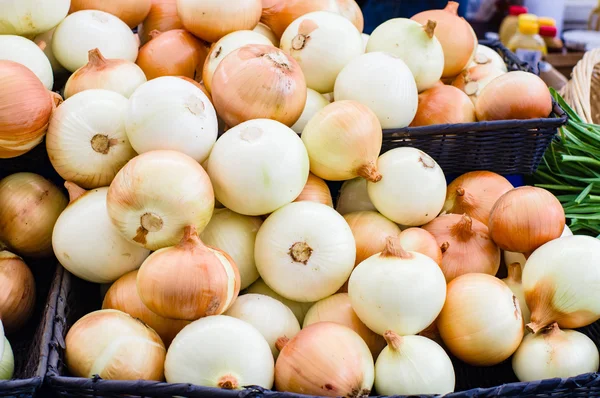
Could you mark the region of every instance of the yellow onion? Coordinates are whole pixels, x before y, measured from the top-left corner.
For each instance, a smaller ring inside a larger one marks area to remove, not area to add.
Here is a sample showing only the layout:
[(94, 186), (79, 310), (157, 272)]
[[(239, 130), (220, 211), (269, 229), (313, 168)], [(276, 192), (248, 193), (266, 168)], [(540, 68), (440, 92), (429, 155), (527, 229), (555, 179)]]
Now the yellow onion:
[(206, 316), (222, 314), (231, 306), (238, 295), (240, 290), (240, 274), (232, 258), (226, 252), (208, 247), (198, 237), (194, 226), (185, 227), (185, 234), (180, 243), (176, 246), (160, 249), (149, 256), (140, 267), (137, 277), (138, 292), (143, 303), (153, 312), (164, 317), (175, 319), (194, 320)]
[(293, 202), (310, 201), (324, 204), (333, 207), (333, 202), (332, 198), (331, 193), (328, 186), (324, 180), (318, 177), (311, 173), (309, 173), (308, 179), (304, 188), (298, 197)]
[(103, 379), (110, 380), (163, 380), (166, 351), (163, 343), (157, 333), (142, 322), (118, 310), (101, 310), (87, 314), (76, 322), (70, 329), (65, 339), (65, 361), (70, 373), (74, 376), (88, 378), (98, 375)]
[(124, 22), (131, 28), (135, 27), (143, 21), (147, 16), (151, 7), (151, 0), (120, 0), (116, 2), (115, 1), (97, 0), (71, 0), (71, 3), (69, 13), (71, 13), (82, 10), (87, 10), (91, 9), (104, 11), (116, 16)]
[(411, 127), (426, 126), (438, 124), (445, 124), (468, 123), (476, 121), (475, 110), (473, 105), (468, 96), (457, 88), (452, 86), (443, 85), (437, 87), (431, 88), (419, 94), (419, 102), (416, 115), (410, 125)]
[(259, 278), (256, 282), (249, 286), (245, 293), (253, 293), (265, 295), (273, 298), (279, 301), (284, 304), (289, 308), (290, 308), (298, 320), (300, 324), (302, 324), (308, 311), (314, 303), (312, 302), (299, 302), (287, 299), (281, 296), (270, 288), (263, 280)]
[(245, 121), (262, 118), (273, 119), (291, 127), (302, 114), (306, 100), (306, 83), (300, 67), (294, 59), (281, 50), (269, 45), (248, 45), (234, 51), (223, 59), (214, 74), (212, 80), (211, 91), (215, 107), (219, 115), (229, 127), (233, 127)]
[(268, 39), (275, 47), (279, 47), (280, 42), (278, 36), (276, 36), (274, 32), (268, 26), (261, 22), (259, 22), (253, 30), (253, 31), (262, 35)]
[(398, 236), (400, 245), (406, 250), (421, 253), (433, 259), (438, 265), (442, 266), (442, 253), (441, 249), (433, 235), (424, 229), (412, 227), (404, 230)]
[(148, 80), (163, 76), (185, 76), (189, 78), (199, 80), (202, 73), (202, 69), (208, 52), (208, 46), (183, 29), (175, 29), (161, 33), (156, 30), (150, 32), (151, 40), (140, 49), (136, 63), (144, 72)]
[(176, 0), (151, 0), (151, 5), (150, 10), (147, 16), (138, 28), (138, 32), (142, 45), (146, 44), (151, 39), (150, 34), (153, 30), (164, 32), (175, 29), (181, 29), (183, 26), (177, 12)]
[(0, 180), (0, 241), (19, 254), (31, 257), (45, 257), (52, 254), (52, 234), (54, 226), (58, 218), (67, 205), (67, 198), (53, 183), (36, 174), (30, 173), (17, 173)]
[(292, 339), (288, 341), (282, 338), (279, 344), (282, 348), (275, 367), (275, 388), (279, 391), (331, 397), (361, 397), (370, 395), (374, 380), (374, 367), (373, 358), (367, 345), (359, 335), (348, 327), (331, 322), (319, 322), (305, 328)]
[(497, 77), (507, 72), (499, 69), (492, 63), (486, 63), (488, 64), (477, 65), (466, 69), (457, 76), (452, 83), (452, 85), (467, 94), (471, 100), (473, 104), (476, 104), (478, 98), (484, 88)]
[(508, 277), (502, 280), (507, 284), (519, 301), (519, 304), (521, 309), (523, 321), (525, 325), (529, 323), (531, 314), (529, 309), (526, 303), (524, 291), (522, 284), (522, 265), (518, 263), (507, 264)]
[(134, 270), (122, 276), (110, 286), (104, 297), (102, 305), (102, 309), (112, 309), (121, 311), (130, 315), (134, 318), (139, 319), (155, 331), (160, 337), (167, 348), (176, 335), (186, 326), (190, 323), (189, 321), (168, 319), (156, 314), (148, 309), (141, 300), (137, 290), (136, 281), (138, 270)]
[(6, 333), (9, 334), (19, 331), (32, 315), (35, 303), (36, 293), (36, 287), (34, 278), (29, 268), (22, 259), (14, 254), (7, 251), (0, 251), (0, 317)]

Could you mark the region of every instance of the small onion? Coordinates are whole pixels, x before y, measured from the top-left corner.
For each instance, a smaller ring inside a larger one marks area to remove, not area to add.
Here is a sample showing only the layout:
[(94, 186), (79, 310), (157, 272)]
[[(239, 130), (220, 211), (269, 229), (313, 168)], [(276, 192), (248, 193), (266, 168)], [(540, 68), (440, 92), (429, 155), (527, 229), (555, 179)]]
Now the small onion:
[(392, 236), (396, 237), (400, 235), (401, 229), (394, 223), (380, 214), (374, 211), (359, 211), (345, 214), (344, 218), (352, 231), (356, 244), (356, 255), (355, 266), (373, 255), (380, 253), (385, 249), (388, 237)]
[(418, 101), (419, 102), (417, 112), (413, 120), (410, 125), (411, 127), (426, 126), (440, 124), (446, 124), (469, 123), (476, 121), (475, 110), (471, 101), (465, 93), (453, 86), (444, 85), (431, 88), (419, 94)]
[[(0, 317), (7, 334), (18, 332), (26, 323), (30, 318), (33, 312), (36, 298), (36, 284), (32, 273), (21, 257), (7, 251), (0, 251)], [(0, 359), (3, 355), (0, 351)], [(4, 336), (0, 333), (0, 337)]]
[(377, 211), (375, 207), (372, 203), (368, 195), (367, 186), (367, 180), (360, 177), (358, 177), (351, 180), (345, 181), (342, 185), (339, 192), (336, 209), (340, 214), (344, 215), (352, 212), (361, 211)]
[(0, 240), (16, 253), (29, 257), (46, 257), (52, 254), (52, 232), (57, 220), (67, 205), (67, 198), (53, 183), (36, 174), (30, 173), (17, 173), (0, 180)]
[(435, 238), (431, 233), (424, 229), (420, 228), (413, 228), (404, 229), (398, 236), (400, 245), (406, 250), (421, 253), (433, 259), (438, 265), (442, 266), (442, 251)]
[(330, 190), (326, 182), (322, 179), (316, 176), (311, 173), (309, 173), (308, 179), (302, 191), (298, 197), (293, 202), (310, 201), (324, 204), (333, 207), (333, 202)]
[(521, 309), (523, 321), (525, 325), (529, 323), (531, 314), (529, 309), (526, 303), (524, 291), (522, 283), (522, 268), (521, 264), (517, 263), (507, 264), (508, 277), (503, 279), (503, 280), (509, 287), (512, 291), (515, 297), (518, 299), (520, 308)]
[(9, 380), (13, 377), (15, 364), (14, 361), (14, 355), (8, 339), (4, 336), (4, 344), (3, 355), (0, 349), (0, 380)]
[(279, 38), (268, 26), (261, 22), (259, 22), (253, 30), (253, 31), (262, 35), (267, 38), (271, 42), (273, 46), (278, 47), (280, 43)]
[(272, 119), (289, 126), (293, 125), (300, 117), (303, 111), (306, 100), (306, 85), (303, 73), (295, 60), (284, 52), (269, 45), (247, 45), (232, 52), (223, 59), (214, 73), (211, 85), (211, 92), (216, 110), (219, 115), (230, 128), (245, 121), (262, 118)]
[(70, 373), (74, 376), (88, 378), (97, 375), (106, 380), (154, 380), (159, 381), (163, 379), (163, 368), (166, 352), (164, 345), (157, 333), (142, 322), (120, 311), (114, 310), (101, 310), (87, 314), (76, 322), (70, 329), (65, 339), (65, 361)]
[(131, 28), (133, 28), (140, 24), (147, 16), (151, 7), (151, 0), (120, 0), (117, 2), (102, 0), (71, 0), (71, 4), (69, 13), (73, 13), (82, 10), (101, 10), (116, 16), (124, 22)]
[(452, 85), (467, 94), (471, 100), (473, 104), (476, 104), (479, 97), (483, 89), (496, 78), (506, 73), (506, 72), (499, 69), (494, 65), (490, 63), (491, 64), (477, 65), (465, 70), (454, 79)]
[(55, 28), (48, 31), (37, 35), (33, 40), (44, 53), (47, 57), (50, 62), (53, 71), (55, 75), (63, 74), (66, 70), (56, 59), (52, 51), (52, 42)]
[(151, 5), (150, 10), (147, 16), (138, 28), (138, 32), (142, 45), (146, 44), (151, 39), (150, 34), (153, 30), (164, 32), (176, 29), (182, 29), (183, 25), (178, 15), (176, 1), (178, 0), (151, 0)]
[(504, 60), (497, 51), (491, 48), (484, 45), (478, 44), (477, 46), (475, 55), (473, 61), (467, 66), (467, 70), (468, 69), (475, 66), (480, 65), (492, 64), (498, 69), (504, 72), (508, 72), (506, 64)]
[(32, 41), (19, 36), (9, 35), (0, 35), (0, 60), (5, 60), (17, 62), (25, 66), (33, 72), (41, 81), (47, 89), (52, 90), (54, 82), (53, 70), (49, 60), (44, 53), (41, 48)]
[(303, 130), (314, 115), (331, 103), (321, 94), (316, 91), (309, 88), (307, 91), (306, 103), (305, 104), (304, 109), (300, 117), (296, 122), (291, 128), (298, 134), (302, 134)]
[(291, 300), (285, 298), (274, 291), (260, 278), (255, 282), (247, 289), (245, 293), (252, 293), (264, 295), (271, 297), (279, 301), (284, 304), (289, 308), (290, 308), (298, 320), (299, 324), (302, 325), (305, 318), (305, 316), (314, 303), (312, 302), (298, 302)]
[[(519, 263), (523, 268), (526, 263), (526, 258), (522, 253), (512, 252), (504, 250), (503, 252), (503, 256), (505, 264), (508, 265), (514, 263)], [(565, 227), (561, 236), (561, 237), (568, 236), (572, 236), (573, 234), (568, 225), (565, 225)]]
[(29, 36), (38, 34), (50, 30), (62, 21), (68, 13), (71, 0), (3, 0), (0, 4), (0, 35), (13, 34), (23, 36)]

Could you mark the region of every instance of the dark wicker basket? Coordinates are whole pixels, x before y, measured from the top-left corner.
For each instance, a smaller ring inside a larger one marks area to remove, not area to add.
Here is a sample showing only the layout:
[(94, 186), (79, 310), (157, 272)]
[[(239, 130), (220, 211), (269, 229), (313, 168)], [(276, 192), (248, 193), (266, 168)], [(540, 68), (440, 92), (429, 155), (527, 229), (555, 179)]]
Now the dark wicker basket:
[[(383, 141), (383, 152), (402, 146), (414, 147), (424, 151), (434, 158), (447, 174), (459, 174), (476, 170), (487, 170), (502, 174), (532, 174), (540, 164), (545, 151), (556, 134), (559, 127), (567, 123), (567, 114), (555, 103), (554, 109), (549, 118), (528, 120), (515, 120), (451, 124), (384, 130)], [(511, 52), (498, 41), (481, 41), (480, 43), (492, 48), (502, 56), (510, 70), (532, 71), (528, 65), (522, 62)]]

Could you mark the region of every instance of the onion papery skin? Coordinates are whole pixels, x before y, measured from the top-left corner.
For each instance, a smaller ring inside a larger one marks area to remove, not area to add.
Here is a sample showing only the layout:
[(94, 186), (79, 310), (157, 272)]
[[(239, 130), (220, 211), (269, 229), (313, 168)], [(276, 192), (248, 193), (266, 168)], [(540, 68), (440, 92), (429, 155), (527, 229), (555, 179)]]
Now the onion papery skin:
[[(512, 252), (504, 250), (503, 253), (504, 262), (507, 266), (513, 263), (519, 263), (523, 269), (526, 263), (526, 258), (524, 254), (520, 253)], [(561, 236), (561, 237), (568, 236), (574, 236), (567, 224), (565, 227)]]
[(320, 93), (327, 93), (333, 91), (336, 78), (340, 72), (350, 61), (364, 53), (362, 38), (360, 34), (352, 24), (345, 18), (337, 14), (325, 11), (318, 11), (309, 13), (300, 17), (290, 24), (281, 37), (280, 48), (296, 60), (302, 69), (308, 87)]
[(299, 324), (302, 325), (304, 320), (307, 313), (314, 303), (312, 302), (298, 302), (291, 300), (285, 298), (274, 291), (260, 278), (258, 280), (248, 287), (244, 293), (253, 293), (257, 294), (266, 295), (275, 299), (286, 305), (289, 309), (290, 308), (298, 320)]
[(52, 245), (56, 256), (59, 261), (69, 272), (82, 279), (95, 283), (110, 283), (127, 273), (138, 268), (151, 252), (125, 240), (111, 223), (106, 210), (106, 199), (109, 188), (103, 187), (86, 192), (75, 200), (70, 203), (57, 220), (52, 236)]
[(383, 52), (390, 53), (400, 58), (407, 64), (416, 80), (418, 91), (422, 92), (431, 88), (441, 79), (444, 68), (444, 54), (441, 44), (434, 34), (437, 23), (433, 21), (428, 21), (423, 24), (406, 18), (395, 18), (387, 21), (378, 26), (371, 34), (365, 52)]
[(476, 65), (465, 70), (454, 79), (452, 86), (456, 87), (468, 95), (474, 105), (476, 105), (478, 99), (483, 89), (492, 81), (496, 78), (506, 73), (506, 72), (499, 69), (494, 64), (488, 63), (490, 64)]
[(326, 182), (322, 179), (316, 176), (309, 172), (309, 176), (306, 184), (303, 190), (300, 194), (293, 202), (308, 201), (324, 204), (328, 206), (333, 207), (333, 202), (329, 188)]
[(347, 100), (353, 100), (359, 102), (368, 107), (377, 115), (383, 129), (390, 129), (407, 127), (413, 120), (418, 108), (418, 90), (412, 73), (406, 64), (400, 59), (389, 53), (377, 52), (372, 52), (360, 56), (349, 62), (339, 74), (335, 82), (334, 95), (336, 101)]
[(444, 343), (451, 353), (467, 364), (475, 366), (491, 366), (499, 363), (510, 357), (517, 349), (523, 338), (523, 322), (518, 301), (508, 286), (500, 280), (492, 276), (485, 274), (472, 273), (460, 276), (448, 284), (446, 301), (437, 321), (437, 326)]
[[(36, 298), (36, 287), (34, 278), (29, 268), (21, 258), (7, 251), (0, 251), (0, 317), (7, 334), (11, 334), (19, 331), (26, 323), (30, 318), (33, 312)], [(0, 351), (0, 359), (3, 355)]]
[(339, 396), (356, 397), (369, 396), (374, 380), (374, 368), (373, 359), (368, 347), (361, 337), (348, 327), (331, 322), (319, 322), (305, 328), (284, 346), (277, 361), (275, 369), (275, 388), (280, 391), (311, 395), (335, 397)]
[(49, 158), (54, 168), (65, 180), (70, 181), (84, 188), (89, 189), (108, 186), (122, 167), (136, 155), (127, 137), (125, 129), (125, 116), (128, 105), (127, 98), (115, 92), (101, 89), (90, 89), (76, 94), (65, 101), (54, 113), (49, 126), (46, 141), (46, 146)]
[(183, 76), (200, 81), (203, 66), (209, 50), (208, 45), (195, 37), (188, 32), (182, 29), (175, 29), (162, 33), (156, 31), (150, 32), (152, 39), (140, 48), (136, 63), (144, 72), (148, 80), (151, 80), (163, 76)]
[(66, 73), (66, 69), (56, 60), (52, 51), (52, 42), (55, 28), (48, 31), (37, 35), (33, 40), (42, 50), (47, 57), (51, 65), (53, 71), (55, 75)]
[(398, 236), (400, 245), (406, 250), (421, 253), (433, 259), (438, 265), (442, 266), (442, 252), (434, 236), (426, 230), (422, 228), (416, 228), (414, 227), (403, 230)]
[(52, 90), (54, 82), (53, 70), (50, 62), (41, 48), (32, 41), (22, 37), (13, 35), (0, 35), (0, 60), (4, 60), (13, 61), (24, 65), (34, 73), (42, 82), (48, 90)]
[(519, 304), (522, 314), (523, 322), (526, 326), (530, 321), (531, 314), (529, 308), (527, 307), (524, 290), (522, 283), (522, 265), (518, 263), (507, 264), (508, 277), (502, 280), (509, 286), (515, 297), (519, 300)]
[(4, 354), (0, 353), (0, 380), (9, 380), (13, 378), (14, 372), (14, 355), (8, 339), (4, 336), (4, 348), (3, 353)]
[[(307, 152), (300, 138), (288, 127), (274, 120), (259, 119), (246, 122), (228, 130), (215, 144), (208, 161), (208, 171), (215, 191), (216, 199), (226, 207), (240, 214), (255, 216), (268, 214), (293, 201), (302, 191), (307, 181), (309, 173), (309, 161)], [(230, 161), (237, 158), (236, 162)]]
[(359, 177), (346, 181), (341, 186), (337, 200), (336, 209), (341, 215), (345, 215), (349, 213), (360, 211), (377, 211), (375, 207), (372, 203), (368, 195), (367, 186), (367, 180), (361, 177)]
[(487, 225), (491, 211), (494, 205), (502, 195), (514, 188), (512, 184), (504, 177), (498, 174), (488, 171), (472, 171), (464, 174), (452, 181), (448, 186), (446, 200), (443, 208), (443, 212), (455, 214), (466, 214), (475, 219)]
[(588, 373), (597, 372), (599, 367), (599, 357), (598, 350), (593, 341), (584, 334), (573, 330), (560, 330), (557, 324), (554, 324), (537, 334), (530, 334), (526, 336), (513, 357), (512, 362), (513, 370), (520, 381), (525, 382), (556, 378), (568, 378)]
[(344, 219), (329, 206), (312, 202), (295, 202), (287, 205), (276, 211), (265, 220), (257, 235), (255, 247), (256, 266), (263, 280), (277, 293), (291, 300), (302, 302), (318, 301), (335, 293), (344, 283), (352, 271), (356, 254), (355, 242), (350, 228)]
[(155, 30), (165, 33), (164, 32), (176, 29), (182, 29), (183, 25), (178, 15), (177, 10), (176, 0), (151, 0), (151, 5), (150, 10), (147, 16), (138, 28), (138, 32), (142, 45), (146, 44), (151, 38), (149, 33)]
[(297, 134), (301, 134), (308, 123), (317, 113), (331, 103), (321, 94), (316, 91), (309, 88), (307, 91), (306, 103), (305, 104), (304, 109), (299, 119), (291, 127)]
[(54, 99), (59, 97), (54, 97), (44, 86), (37, 76), (25, 66), (12, 61), (0, 60), (0, 85), (2, 89), (0, 93), (0, 152), (0, 158), (12, 158), (24, 154), (39, 144), (46, 132), (51, 115), (56, 105)]
[(247, 45), (232, 52), (223, 59), (215, 71), (211, 82), (211, 92), (216, 110), (227, 126), (232, 127), (249, 120), (264, 118), (275, 120), (291, 127), (300, 117), (303, 111), (306, 100), (306, 84), (304, 76), (297, 62), (291, 57), (282, 51), (269, 45)]
[(110, 186), (107, 199), (108, 213), (112, 222), (127, 240), (151, 250), (155, 250), (177, 244), (183, 236), (184, 227), (193, 225), (200, 233), (208, 223), (212, 215), (214, 207), (214, 193), (209, 177), (199, 163), (187, 155), (175, 151), (161, 150), (147, 152), (132, 159), (117, 175)]
[(326, 180), (338, 181), (350, 179), (359, 176), (373, 182), (378, 182), (382, 178), (377, 170), (376, 163), (382, 144), (382, 133), (381, 126), (376, 115), (366, 106), (356, 101), (338, 101), (328, 105), (316, 114), (308, 123), (304, 129), (301, 137), (308, 152), (311, 172), (317, 176)]
[(7, 0), (0, 3), (0, 35), (11, 34), (23, 36), (29, 36), (39, 34), (47, 31), (53, 28), (64, 19), (68, 12), (70, 4), (70, 0)]
[(383, 177), (378, 183), (368, 182), (367, 186), (369, 198), (378, 211), (385, 216), (398, 224), (406, 226), (421, 226), (434, 219), (440, 212), (444, 204), (446, 193), (446, 181), (444, 173), (435, 160), (425, 153), (415, 148), (404, 147), (391, 150), (380, 156), (377, 162), (377, 168)]
[(478, 44), (477, 46), (475, 55), (473, 60), (467, 67), (467, 69), (478, 65), (482, 65), (491, 64), (500, 70), (504, 72), (508, 72), (506, 64), (503, 58), (494, 50), (484, 45)]
[(112, 309), (121, 311), (128, 314), (134, 318), (139, 319), (155, 331), (159, 335), (165, 346), (168, 348), (171, 342), (178, 333), (186, 326), (190, 323), (189, 321), (169, 319), (160, 316), (151, 311), (144, 305), (139, 296), (137, 289), (136, 280), (138, 271), (134, 270), (124, 275), (112, 284), (104, 297), (102, 305), (102, 309)]
[[(553, 108), (551, 96), (546, 83), (537, 76), (528, 72), (514, 71), (502, 75), (491, 81), (478, 96), (476, 107), (476, 113), (478, 120), (483, 121), (518, 119), (522, 120), (549, 117)], [(504, 100), (499, 101), (500, 97)]]
[(410, 18), (424, 25), (430, 20), (438, 22), (435, 31), (435, 36), (440, 42), (444, 52), (444, 69), (442, 77), (447, 78), (453, 77), (459, 74), (471, 61), (474, 55), (476, 42), (473, 38), (473, 31), (470, 25), (465, 19), (458, 16), (458, 2), (450, 1), (444, 10), (431, 10), (422, 12)]
[(88, 56), (89, 60), (88, 64), (79, 69), (70, 76), (66, 84), (64, 91), (64, 97), (67, 99), (77, 93), (89, 89), (104, 89), (117, 92), (127, 98), (129, 98), (136, 88), (147, 81), (146, 76), (139, 66), (130, 61), (114, 59), (110, 60), (105, 59), (97, 48), (90, 51)]
[(70, 13), (82, 10), (87, 10), (91, 9), (104, 11), (117, 17), (127, 24), (132, 29), (144, 21), (151, 9), (151, 0), (120, 0), (117, 2), (112, 2), (104, 0), (71, 0)]
[(377, 358), (379, 354), (386, 345), (385, 341), (383, 337), (370, 330), (366, 326), (358, 317), (352, 308), (350, 299), (347, 293), (337, 293), (314, 304), (306, 315), (303, 325), (303, 329), (313, 324), (320, 322), (333, 322), (350, 328), (360, 336), (368, 346), (373, 358)]
[(561, 328), (577, 328), (589, 325), (600, 318), (600, 293), (596, 287), (600, 278), (597, 266), (600, 256), (600, 241), (587, 236), (566, 236), (549, 242), (539, 248), (527, 259), (527, 263), (523, 270), (522, 283), (528, 308), (531, 312), (531, 322), (526, 326), (535, 333), (556, 321)]
[(164, 345), (157, 333), (142, 322), (120, 311), (114, 310), (101, 310), (87, 314), (76, 322), (70, 329), (65, 339), (65, 362), (72, 376), (89, 378), (96, 374), (106, 380), (137, 380), (141, 379), (159, 381), (163, 380), (163, 368), (166, 352)]
[(170, 383), (192, 383), (198, 385), (228, 389), (240, 389), (248, 385), (257, 385), (267, 389), (272, 388), (274, 376), (274, 361), (269, 345), (259, 331), (250, 324), (239, 319), (223, 315), (205, 317), (198, 320), (186, 327), (177, 335), (168, 351), (165, 363), (165, 371), (166, 381)]
[(476, 122), (475, 109), (469, 97), (463, 92), (455, 87), (444, 85), (429, 89), (419, 94), (419, 103), (417, 112), (413, 120), (410, 125), (412, 127), (426, 126), (440, 124), (451, 124)]
[(30, 173), (17, 173), (0, 180), (0, 241), (13, 251), (21, 255), (35, 258), (52, 256), (52, 232), (55, 224), (61, 213), (67, 205), (67, 200), (64, 194), (51, 182), (36, 174)]
[(261, 0), (236, 0), (225, 2), (218, 0), (177, 0), (177, 10), (182, 23), (186, 30), (198, 37), (208, 42), (212, 43), (216, 42), (225, 35), (235, 31), (244, 30), (252, 30), (258, 23), (260, 19), (262, 8)]
[[(52, 43), (52, 50), (57, 60), (68, 70), (74, 72), (88, 63), (88, 51), (97, 48), (107, 59), (122, 59), (135, 62), (138, 54), (138, 43), (132, 31), (123, 21), (111, 14), (96, 10), (82, 10), (69, 15), (59, 24), (55, 30)], [(78, 40), (72, 40), (76, 36)]]
[(259, 22), (253, 30), (253, 31), (262, 35), (268, 39), (271, 43), (274, 46), (278, 48), (280, 43), (279, 38), (268, 26), (261, 22)]

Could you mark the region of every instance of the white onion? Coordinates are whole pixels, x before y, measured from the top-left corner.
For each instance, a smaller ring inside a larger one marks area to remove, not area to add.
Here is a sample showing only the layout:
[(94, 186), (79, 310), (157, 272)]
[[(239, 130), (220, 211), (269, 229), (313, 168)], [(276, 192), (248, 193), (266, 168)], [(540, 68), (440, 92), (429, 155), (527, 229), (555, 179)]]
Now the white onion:
[(51, 119), (46, 138), (46, 145), (49, 157), (55, 170), (66, 180), (88, 189), (108, 186), (112, 181), (119, 170), (131, 159), (136, 155), (126, 135), (124, 119), (128, 104), (127, 99), (116, 92), (105, 90), (86, 90), (71, 97), (55, 110)]
[(280, 40), (280, 48), (290, 54), (299, 64), (305, 76), (308, 87), (321, 93), (327, 93), (333, 90), (336, 78), (342, 69), (352, 60), (364, 53), (362, 37), (360, 33), (348, 19), (336, 13), (324, 11), (316, 11), (304, 15), (298, 18), (287, 27)]
[(7, 34), (14, 34), (24, 36), (35, 35), (50, 30), (62, 21), (69, 11), (70, 4), (70, 0), (4, 0), (0, 2), (0, 35)]
[(367, 180), (361, 177), (359, 177), (346, 181), (341, 186), (336, 207), (336, 210), (342, 215), (359, 211), (377, 211), (377, 210), (371, 201), (368, 195), (367, 184)]
[(364, 50), (364, 52), (366, 52), (369, 39), (370, 39), (370, 35), (365, 33), (362, 33), (361, 35), (363, 40)]
[(165, 375), (168, 383), (190, 383), (203, 386), (218, 387), (228, 389), (241, 389), (245, 386), (252, 385), (257, 385), (268, 389), (272, 387), (274, 376), (274, 362), (272, 353), (267, 342), (257, 329), (246, 322), (229, 316), (219, 315), (202, 318), (185, 327), (174, 339), (167, 353), (165, 364)]
[(49, 60), (53, 70), (54, 74), (60, 74), (66, 72), (66, 70), (56, 59), (52, 50), (52, 42), (55, 28), (36, 36), (33, 40), (43, 51)]
[(372, 52), (363, 55), (348, 63), (339, 74), (335, 82), (334, 95), (336, 101), (345, 100), (355, 100), (369, 107), (378, 117), (383, 129), (403, 128), (411, 123), (416, 114), (418, 106), (418, 92), (416, 83), (411, 71), (405, 62), (391, 54), (380, 52)]
[(0, 353), (0, 380), (9, 380), (13, 377), (14, 371), (14, 355), (8, 339), (4, 336), (3, 353)]
[(52, 90), (54, 82), (53, 70), (50, 62), (42, 50), (34, 42), (20, 36), (8, 35), (0, 35), (0, 60), (10, 60), (22, 64), (32, 71), (42, 82), (47, 89)]
[(478, 44), (475, 51), (475, 56), (473, 60), (465, 69), (468, 69), (475, 66), (483, 64), (491, 63), (500, 70), (504, 72), (508, 72), (508, 70), (505, 62), (498, 52), (484, 45)]
[(302, 141), (295, 132), (283, 124), (273, 120), (263, 119), (256, 119), (239, 124), (222, 135), (214, 146), (208, 161), (208, 172), (215, 191), (216, 199), (226, 207), (238, 213), (248, 215), (261, 215), (268, 214), (294, 200), (301, 193), (308, 178), (309, 170), (309, 161), (307, 152)]
[(133, 148), (139, 153), (162, 149), (175, 150), (184, 153), (199, 162), (206, 160), (217, 138), (218, 130), (218, 123), (216, 113), (211, 102), (201, 89), (192, 83), (174, 76), (163, 76), (140, 85), (131, 96), (125, 118), (127, 135)]
[[(515, 263), (519, 263), (524, 268), (526, 261), (525, 255), (521, 253), (512, 252), (508, 251), (503, 251), (503, 256), (505, 264), (507, 265)], [(573, 234), (567, 224), (565, 227), (561, 237), (568, 236), (572, 236)]]
[(356, 252), (355, 242), (350, 228), (343, 217), (329, 206), (313, 202), (296, 202), (287, 205), (270, 215), (261, 227), (257, 235), (255, 249), (256, 266), (262, 278), (275, 292), (289, 299), (302, 302), (317, 301), (333, 294), (344, 284), (353, 269)]
[(97, 47), (106, 59), (123, 59), (135, 62), (138, 52), (138, 43), (131, 29), (120, 19), (106, 12), (95, 10), (83, 10), (71, 14), (65, 18), (55, 30), (52, 43), (52, 50), (57, 60), (68, 70), (73, 72), (87, 64), (88, 60), (88, 51)]
[(245, 293), (252, 293), (264, 295), (271, 297), (279, 301), (285, 305), (292, 310), (298, 321), (301, 326), (304, 321), (306, 315), (314, 303), (312, 302), (299, 302), (288, 299), (280, 295), (271, 289), (263, 280), (259, 278), (256, 282), (255, 282), (247, 289)]
[(312, 89), (308, 88), (307, 93), (306, 103), (303, 111), (300, 117), (297, 122), (293, 125), (291, 127), (297, 134), (301, 134), (307, 124), (312, 117), (322, 109), (330, 103), (323, 95)]
[(271, 41), (272, 45), (276, 47), (279, 47), (280, 42), (278, 37), (268, 26), (261, 22), (259, 22), (257, 26), (252, 30), (264, 36)]

